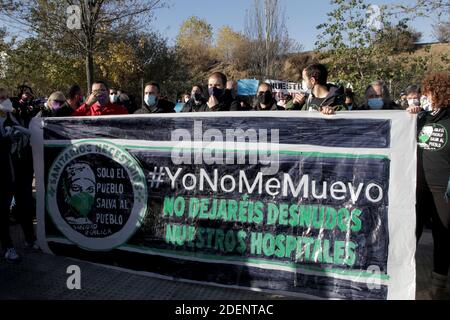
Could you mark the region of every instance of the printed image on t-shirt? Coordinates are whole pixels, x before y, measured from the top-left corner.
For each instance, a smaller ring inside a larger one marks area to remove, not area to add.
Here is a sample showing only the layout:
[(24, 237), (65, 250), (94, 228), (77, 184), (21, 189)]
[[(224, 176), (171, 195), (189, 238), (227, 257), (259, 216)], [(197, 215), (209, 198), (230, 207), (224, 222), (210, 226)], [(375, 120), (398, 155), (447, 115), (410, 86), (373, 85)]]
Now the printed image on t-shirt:
[(439, 124), (430, 124), (423, 127), (418, 137), (418, 143), (419, 147), (425, 150), (434, 151), (438, 151), (444, 148), (448, 141), (448, 133), (445, 127)]

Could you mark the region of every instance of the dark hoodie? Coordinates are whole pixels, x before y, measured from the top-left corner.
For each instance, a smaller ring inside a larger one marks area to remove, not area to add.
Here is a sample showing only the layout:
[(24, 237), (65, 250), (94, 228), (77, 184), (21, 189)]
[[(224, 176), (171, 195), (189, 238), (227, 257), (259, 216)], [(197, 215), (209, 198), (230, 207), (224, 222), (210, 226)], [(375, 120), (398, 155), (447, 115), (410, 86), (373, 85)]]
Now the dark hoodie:
[(269, 103), (270, 107), (263, 109), (265, 108), (262, 108), (260, 103), (258, 103), (253, 107), (253, 111), (281, 111), (285, 110), (285, 109), (277, 105), (277, 103), (275, 99), (274, 98), (270, 104)]
[(435, 187), (445, 190), (448, 186), (450, 175), (450, 107), (438, 109), (440, 111), (433, 111), (429, 112), (425, 111), (419, 114), (418, 119), (418, 184), (422, 187)]
[(343, 86), (336, 86), (331, 84), (327, 84), (327, 88), (329, 92), (325, 98), (317, 98), (311, 93), (301, 110), (304, 111), (314, 110), (319, 111), (323, 107), (330, 107), (337, 111), (344, 111), (348, 109), (345, 105), (345, 92)]
[(297, 110), (306, 111), (313, 110), (320, 111), (320, 107), (332, 107), (336, 111), (344, 111), (348, 110), (345, 104), (345, 89), (341, 86), (336, 86), (331, 84), (327, 84), (327, 88), (329, 93), (324, 99), (314, 97), (312, 93), (309, 95), (305, 103), (302, 105), (294, 103), (293, 100), (289, 101), (286, 105), (286, 110)]
[(144, 106), (134, 112), (134, 114), (143, 114), (164, 113), (175, 113), (175, 104), (171, 102), (164, 99), (158, 99), (156, 105), (152, 106), (147, 106), (144, 102)]
[(205, 99), (201, 99), (201, 101), (197, 105), (194, 100), (195, 99), (190, 99), (183, 107), (181, 111), (182, 113), (191, 112), (202, 112), (199, 110), (205, 110), (205, 105), (207, 109), (207, 107), (206, 103), (207, 103)]

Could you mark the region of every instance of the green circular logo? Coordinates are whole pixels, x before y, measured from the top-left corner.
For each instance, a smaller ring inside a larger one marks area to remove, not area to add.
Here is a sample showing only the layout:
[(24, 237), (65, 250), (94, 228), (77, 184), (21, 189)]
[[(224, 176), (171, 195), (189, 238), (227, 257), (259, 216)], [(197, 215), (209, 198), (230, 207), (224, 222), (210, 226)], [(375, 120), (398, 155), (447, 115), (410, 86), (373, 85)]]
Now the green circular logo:
[(420, 148), (425, 150), (432, 151), (439, 151), (443, 149), (447, 145), (448, 141), (448, 133), (445, 127), (439, 124), (429, 124), (424, 126), (419, 134), (418, 139), (418, 144)]
[(59, 230), (70, 240), (81, 247), (92, 250), (110, 250), (121, 245), (127, 241), (139, 227), (147, 211), (147, 189), (145, 176), (138, 162), (124, 149), (112, 143), (99, 140), (85, 140), (73, 144), (60, 153), (49, 170), (47, 188), (47, 210)]

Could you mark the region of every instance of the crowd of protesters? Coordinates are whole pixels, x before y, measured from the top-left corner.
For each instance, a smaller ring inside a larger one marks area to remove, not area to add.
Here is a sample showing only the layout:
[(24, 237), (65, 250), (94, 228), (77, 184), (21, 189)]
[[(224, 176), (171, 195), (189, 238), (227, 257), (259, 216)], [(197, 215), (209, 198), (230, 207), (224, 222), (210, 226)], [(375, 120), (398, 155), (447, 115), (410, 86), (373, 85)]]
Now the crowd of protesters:
[[(327, 115), (340, 111), (379, 110), (402, 110), (418, 116), (417, 137), (418, 141), (417, 200), (416, 204), (417, 224), (417, 241), (419, 241), (425, 224), (431, 226), (434, 243), (434, 267), (431, 278), (433, 298), (443, 296), (445, 290), (450, 262), (450, 142), (446, 143), (443, 147), (435, 148), (423, 143), (430, 135), (428, 131), (434, 128), (444, 129), (447, 141), (450, 137), (450, 72), (432, 72), (425, 77), (421, 85), (412, 85), (406, 88), (397, 102), (392, 99), (387, 86), (381, 80), (370, 83), (365, 91), (363, 104), (357, 106), (355, 99), (355, 92), (329, 83), (326, 66), (319, 64), (313, 64), (304, 69), (302, 87), (304, 92), (292, 95), (281, 95), (273, 93), (271, 85), (264, 83), (259, 84), (254, 104), (237, 96), (236, 83), (228, 80), (224, 74), (216, 72), (209, 76), (207, 89), (200, 85), (193, 86), (191, 92), (186, 92), (182, 97), (183, 108), (180, 112), (201, 112), (234, 111), (246, 112), (261, 111), (315, 111)], [(93, 83), (90, 94), (86, 98), (80, 86), (74, 85), (67, 91), (67, 96), (62, 92), (53, 92), (44, 105), (35, 99), (32, 88), (25, 86), (20, 87), (19, 94), (15, 97), (10, 97), (7, 89), (0, 87), (0, 164), (3, 172), (0, 187), (0, 243), (5, 253), (5, 259), (10, 262), (18, 262), (20, 258), (13, 246), (9, 231), (9, 215), (13, 197), (15, 204), (14, 211), (25, 235), (26, 247), (37, 248), (33, 225), (33, 214), (34, 210), (32, 190), (33, 176), (33, 167), (29, 128), (32, 117), (67, 117), (167, 113), (175, 113), (175, 104), (163, 96), (160, 84), (151, 81), (145, 85), (142, 106), (138, 107), (132, 98), (125, 93), (110, 87), (103, 81)]]

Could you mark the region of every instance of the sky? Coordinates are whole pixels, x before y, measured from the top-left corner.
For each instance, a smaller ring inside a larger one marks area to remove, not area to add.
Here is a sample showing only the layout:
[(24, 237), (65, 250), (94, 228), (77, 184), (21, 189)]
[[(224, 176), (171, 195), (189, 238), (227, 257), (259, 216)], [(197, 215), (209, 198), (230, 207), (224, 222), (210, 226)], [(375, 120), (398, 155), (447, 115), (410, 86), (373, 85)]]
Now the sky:
[[(170, 44), (174, 44), (175, 39), (182, 22), (191, 16), (196, 16), (206, 20), (213, 28), (215, 33), (221, 27), (225, 25), (229, 25), (236, 31), (243, 31), (245, 23), (246, 11), (252, 7), (253, 0), (231, 0), (223, 1), (201, 0), (169, 0), (168, 3), (170, 7), (161, 9), (155, 12), (155, 20), (152, 27), (164, 36), (168, 38)], [(331, 11), (330, 0), (280, 0), (282, 6), (285, 10), (287, 19), (286, 23), (290, 37), (300, 43), (306, 51), (313, 50), (316, 39), (319, 32), (315, 27), (327, 20), (326, 14)], [(410, 25), (423, 34), (421, 42), (433, 42), (435, 41), (432, 35), (432, 25), (436, 22), (429, 18), (427, 19), (422, 18), (415, 21)], [(378, 0), (373, 0), (369, 3), (376, 5), (395, 3), (414, 3), (416, 0), (398, 0), (394, 1)]]

